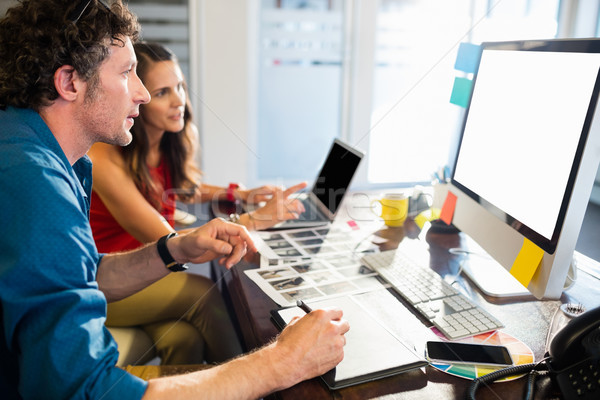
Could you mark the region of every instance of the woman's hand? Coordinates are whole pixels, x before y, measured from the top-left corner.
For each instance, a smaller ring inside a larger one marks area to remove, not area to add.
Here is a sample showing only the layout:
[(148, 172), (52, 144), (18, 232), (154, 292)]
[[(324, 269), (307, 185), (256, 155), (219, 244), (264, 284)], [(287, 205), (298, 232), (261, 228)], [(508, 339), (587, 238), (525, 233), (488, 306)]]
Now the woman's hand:
[(270, 200), (262, 207), (250, 213), (241, 216), (241, 220), (248, 229), (261, 230), (266, 229), (275, 225), (280, 222), (291, 219), (296, 219), (299, 215), (305, 211), (304, 207), (301, 201), (297, 199), (289, 199), (290, 195), (306, 187), (307, 183), (302, 181), (302, 183), (292, 186), (287, 189), (276, 188)]
[(244, 202), (248, 204), (256, 204), (268, 201), (273, 198), (279, 189), (278, 187), (271, 185), (265, 185), (260, 187), (252, 189), (246, 189), (241, 186), (235, 191), (235, 195)]

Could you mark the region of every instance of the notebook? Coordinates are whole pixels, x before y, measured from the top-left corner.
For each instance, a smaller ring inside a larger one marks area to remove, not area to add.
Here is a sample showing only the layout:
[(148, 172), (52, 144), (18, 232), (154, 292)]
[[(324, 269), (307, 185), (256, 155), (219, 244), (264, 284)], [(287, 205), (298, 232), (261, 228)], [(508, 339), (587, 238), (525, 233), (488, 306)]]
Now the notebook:
[[(337, 389), (394, 375), (427, 365), (427, 361), (375, 319), (363, 306), (350, 296), (345, 296), (314, 302), (306, 303), (314, 309), (335, 306), (341, 308), (344, 314), (343, 318), (349, 322), (350, 330), (345, 334), (346, 342), (344, 349), (344, 359), (334, 368), (320, 377), (325, 384), (331, 389)], [(305, 314), (299, 307), (290, 307), (271, 310), (272, 319), (278, 328), (282, 329), (294, 316), (301, 316)]]
[(284, 221), (270, 228), (270, 230), (303, 228), (324, 225), (334, 220), (344, 197), (363, 157), (365, 154), (338, 139), (334, 139), (331, 148), (310, 192), (298, 195), (299, 199), (303, 204), (306, 211), (300, 215), (298, 219)]

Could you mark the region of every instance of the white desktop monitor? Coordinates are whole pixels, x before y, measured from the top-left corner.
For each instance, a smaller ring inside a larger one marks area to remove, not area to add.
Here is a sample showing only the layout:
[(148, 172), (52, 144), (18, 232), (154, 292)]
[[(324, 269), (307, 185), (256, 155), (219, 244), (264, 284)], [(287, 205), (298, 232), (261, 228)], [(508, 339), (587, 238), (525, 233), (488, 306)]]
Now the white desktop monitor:
[(559, 298), (563, 290), (600, 159), (600, 127), (597, 104), (599, 91), (600, 39), (540, 40), (487, 43), (481, 44), (481, 56), (464, 122), (449, 189), (458, 197), (452, 223), (472, 239), (507, 270), (511, 269), (526, 238), (544, 250), (543, 259), (527, 289), (537, 298)]

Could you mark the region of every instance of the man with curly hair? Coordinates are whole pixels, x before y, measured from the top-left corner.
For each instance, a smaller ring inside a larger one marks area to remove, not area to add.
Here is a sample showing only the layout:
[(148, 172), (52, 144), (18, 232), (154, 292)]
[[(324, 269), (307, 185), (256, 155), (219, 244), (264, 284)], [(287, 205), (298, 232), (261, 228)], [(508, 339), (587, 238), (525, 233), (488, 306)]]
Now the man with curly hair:
[(80, 398), (116, 399), (193, 398), (256, 398), (321, 374), (334, 367), (343, 358), (344, 334), (350, 328), (339, 310), (316, 310), (290, 324), (275, 341), (261, 349), (218, 366), (184, 375), (144, 381), (115, 366), (118, 356), (116, 344), (104, 325), (107, 303), (129, 296), (170, 273), (183, 270), (185, 262), (204, 262), (219, 257), (227, 269), (240, 260), (248, 250), (256, 250), (244, 227), (217, 219), (185, 235), (168, 235), (140, 249), (125, 253), (105, 255), (97, 253), (88, 220), (92, 165), (86, 153), (94, 142), (125, 145), (131, 141), (130, 129), (141, 105), (149, 101), (149, 95), (136, 74), (136, 59), (132, 44), (137, 40), (139, 28), (134, 15), (118, 0), (109, 7), (100, 0), (21, 0), (0, 22), (0, 216), (3, 232), (0, 236), (0, 392), (4, 399), (34, 398), (55, 399)]

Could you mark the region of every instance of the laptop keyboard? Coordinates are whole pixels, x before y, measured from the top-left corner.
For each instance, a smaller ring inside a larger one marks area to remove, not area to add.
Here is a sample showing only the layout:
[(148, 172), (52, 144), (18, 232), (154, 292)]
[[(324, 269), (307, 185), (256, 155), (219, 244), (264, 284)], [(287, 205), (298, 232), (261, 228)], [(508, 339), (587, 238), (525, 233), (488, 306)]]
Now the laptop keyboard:
[(302, 221), (317, 221), (326, 220), (322, 214), (318, 209), (314, 203), (307, 198), (301, 200), (302, 203), (306, 211), (300, 214), (297, 220)]
[(502, 328), (504, 325), (482, 308), (473, 302), (446, 282), (436, 273), (429, 268), (416, 263), (398, 250), (392, 250), (365, 255), (361, 260), (367, 265), (379, 273), (405, 299), (421, 314), (425, 317), (449, 339), (456, 339), (488, 332)]

